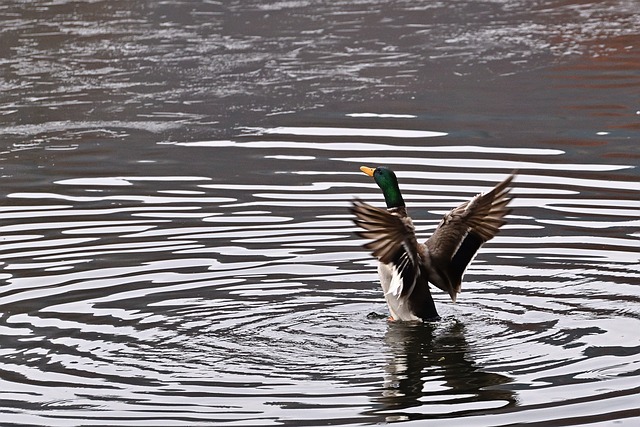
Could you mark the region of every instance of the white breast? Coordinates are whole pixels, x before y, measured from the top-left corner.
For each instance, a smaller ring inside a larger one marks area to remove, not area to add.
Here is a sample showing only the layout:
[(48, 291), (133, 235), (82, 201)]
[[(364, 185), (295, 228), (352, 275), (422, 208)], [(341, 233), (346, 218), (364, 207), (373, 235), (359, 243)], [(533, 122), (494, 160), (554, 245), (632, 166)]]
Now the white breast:
[(400, 295), (402, 289), (403, 281), (397, 270), (389, 264), (379, 263), (378, 268), (379, 277), (386, 301), (391, 315), (394, 320), (409, 321), (417, 321), (422, 320), (411, 312), (408, 302), (405, 298)]

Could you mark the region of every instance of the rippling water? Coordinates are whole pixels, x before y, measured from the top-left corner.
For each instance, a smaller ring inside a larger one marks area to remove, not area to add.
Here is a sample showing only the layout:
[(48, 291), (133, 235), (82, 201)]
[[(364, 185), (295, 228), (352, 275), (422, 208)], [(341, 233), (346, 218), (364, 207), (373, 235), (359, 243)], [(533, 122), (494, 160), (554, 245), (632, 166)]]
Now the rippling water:
[[(5, 425), (334, 425), (387, 423), (450, 425), (633, 425), (638, 419), (640, 352), (640, 210), (638, 65), (640, 58), (636, 2), (623, 0), (599, 3), (494, 1), (418, 2), (175, 2), (65, 1), (5, 2), (0, 8), (6, 18), (0, 34), (0, 183), (0, 412)], [(357, 169), (362, 165), (390, 165), (396, 172), (419, 233), (426, 238), (446, 211), (518, 170), (509, 224), (484, 248), (469, 269), (457, 304), (434, 292), (442, 322), (422, 325), (389, 323), (373, 260), (362, 248), (347, 208), (356, 196), (381, 206), (383, 198), (375, 184)]]

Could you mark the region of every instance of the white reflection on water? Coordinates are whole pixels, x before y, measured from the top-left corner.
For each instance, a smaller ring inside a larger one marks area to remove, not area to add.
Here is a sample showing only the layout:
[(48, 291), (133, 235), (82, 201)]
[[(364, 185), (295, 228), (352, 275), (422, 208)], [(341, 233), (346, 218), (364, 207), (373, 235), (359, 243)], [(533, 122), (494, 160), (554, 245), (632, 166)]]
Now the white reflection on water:
[[(487, 146), (457, 145), (395, 145), (380, 143), (351, 142), (345, 143), (328, 141), (316, 142), (284, 141), (244, 141), (213, 140), (209, 141), (183, 142), (172, 143), (174, 145), (192, 147), (236, 147), (270, 149), (301, 149), (325, 151), (356, 151), (421, 152), (462, 153), (475, 153), (529, 155), (563, 155), (563, 150), (544, 148), (495, 147)], [(323, 134), (317, 136), (331, 137)]]
[(381, 129), (359, 128), (312, 127), (278, 127), (274, 128), (260, 129), (258, 133), (268, 135), (272, 134), (281, 135), (312, 136), (335, 137), (339, 136), (342, 137), (346, 136), (355, 137), (376, 137), (399, 138), (425, 138), (445, 136), (448, 134), (444, 132), (398, 129), (391, 129), (385, 128)]
[(132, 176), (128, 177), (104, 177), (78, 178), (59, 180), (53, 183), (62, 185), (87, 186), (128, 186), (133, 185), (133, 182), (140, 181), (165, 182), (179, 182), (202, 181), (206, 181), (211, 180), (211, 178), (203, 177), (181, 176)]
[(509, 170), (551, 170), (574, 171), (599, 171), (603, 172), (608, 171), (615, 171), (633, 168), (635, 166), (627, 165), (609, 165), (596, 163), (592, 164), (563, 164), (508, 160), (463, 158), (441, 159), (394, 157), (370, 157), (346, 158), (342, 157), (331, 159), (337, 161), (381, 165), (420, 165), (425, 167), (433, 167), (453, 168), (463, 166), (469, 168), (494, 169), (497, 168)]
[(156, 204), (181, 203), (187, 202), (198, 203), (210, 203), (231, 202), (236, 200), (232, 198), (208, 197), (187, 197), (184, 195), (181, 197), (155, 196), (147, 195), (130, 195), (108, 196), (74, 196), (55, 193), (10, 193), (7, 197), (30, 199), (58, 199), (76, 202), (86, 202), (107, 201), (111, 200), (116, 201), (135, 201), (143, 203)]

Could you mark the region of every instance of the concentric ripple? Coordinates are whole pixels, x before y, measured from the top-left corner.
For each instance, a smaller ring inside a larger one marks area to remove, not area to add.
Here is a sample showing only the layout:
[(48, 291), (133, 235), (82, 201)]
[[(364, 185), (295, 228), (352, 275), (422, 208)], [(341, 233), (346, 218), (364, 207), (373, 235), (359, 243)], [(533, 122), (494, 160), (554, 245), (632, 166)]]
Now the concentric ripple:
[[(635, 409), (631, 397), (638, 391), (631, 374), (638, 370), (637, 346), (631, 338), (639, 326), (640, 298), (633, 283), (640, 275), (633, 214), (639, 207), (635, 182), (612, 179), (631, 166), (575, 164), (567, 169), (563, 151), (554, 149), (482, 147), (475, 152), (487, 162), (469, 162), (455, 173), (447, 166), (459, 160), (459, 151), (440, 144), (435, 134), (431, 146), (397, 145), (393, 157), (363, 157), (361, 151), (387, 153), (388, 142), (368, 142), (363, 146), (328, 142), (341, 133), (334, 127), (325, 138), (312, 128), (318, 150), (296, 139), (305, 136), (303, 127), (286, 135), (278, 129), (258, 131), (232, 142), (176, 143), (174, 149), (208, 151), (223, 145), (234, 149), (241, 158), (245, 149), (283, 165), (294, 155), (309, 166), (290, 173), (279, 183), (256, 183), (252, 174), (230, 185), (206, 176), (110, 176), (62, 179), (46, 192), (18, 192), (7, 195), (13, 204), (2, 209), (4, 244), (0, 250), (5, 283), (0, 290), (1, 326), (6, 341), (0, 356), (3, 410), (16, 414), (16, 423), (49, 423), (80, 418), (85, 425), (117, 424), (140, 420), (187, 424), (203, 422), (270, 425), (285, 417), (298, 420), (327, 420), (337, 424), (437, 419), (455, 424), (457, 418), (494, 417), (496, 424), (536, 419), (566, 421), (563, 406), (571, 413), (589, 402), (619, 408), (606, 416), (628, 418)], [(426, 237), (437, 224), (442, 213), (509, 174), (514, 163), (521, 165), (514, 189), (513, 212), (503, 232), (484, 249), (468, 271), (462, 295), (454, 306), (441, 294), (434, 295), (444, 320), (436, 325), (387, 324), (373, 261), (360, 247), (346, 209), (354, 195), (380, 205), (381, 197), (374, 183), (357, 173), (357, 165), (383, 163), (396, 169), (420, 234)], [(319, 154), (350, 166), (345, 170), (312, 170)], [(279, 149), (261, 137), (280, 133)], [(591, 230), (609, 228), (626, 232), (594, 234)], [(419, 152), (423, 161), (396, 155)], [(572, 169), (581, 171), (580, 178), (572, 178)]]

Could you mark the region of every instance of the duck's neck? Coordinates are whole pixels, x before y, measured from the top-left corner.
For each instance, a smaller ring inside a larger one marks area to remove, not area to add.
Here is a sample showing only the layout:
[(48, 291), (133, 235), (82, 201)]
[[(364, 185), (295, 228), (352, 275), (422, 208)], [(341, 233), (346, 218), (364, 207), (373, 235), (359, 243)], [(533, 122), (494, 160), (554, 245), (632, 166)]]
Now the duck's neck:
[(402, 195), (399, 189), (396, 184), (396, 186), (389, 186), (382, 189), (386, 204), (388, 209), (403, 208), (405, 207), (405, 203), (403, 199)]

